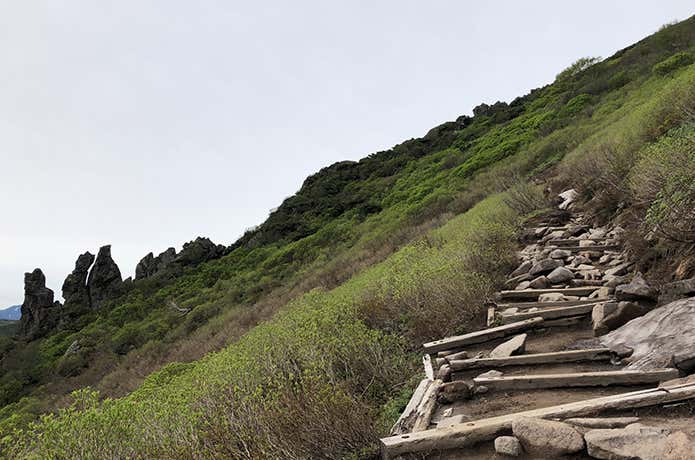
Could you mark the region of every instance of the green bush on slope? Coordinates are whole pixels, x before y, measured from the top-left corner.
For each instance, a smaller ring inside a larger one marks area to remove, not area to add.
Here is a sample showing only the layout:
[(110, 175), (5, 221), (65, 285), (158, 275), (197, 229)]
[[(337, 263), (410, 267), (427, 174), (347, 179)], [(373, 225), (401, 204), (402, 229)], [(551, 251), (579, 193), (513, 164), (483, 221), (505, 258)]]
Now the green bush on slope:
[[(408, 350), (418, 349), (422, 339), (432, 339), (443, 331), (436, 329), (422, 329), (420, 325), (438, 312), (446, 311), (461, 317), (444, 328), (457, 333), (472, 327), (484, 316), (483, 302), (513, 262), (514, 237), (518, 216), (504, 204), (503, 196), (496, 195), (429, 234), (427, 240), (417, 241), (330, 292), (317, 290), (302, 297), (270, 321), (255, 328), (235, 344), (192, 365), (173, 364), (150, 376), (138, 391), (122, 399), (98, 402), (94, 393), (86, 390), (76, 393), (76, 403), (5, 439), (4, 452), (14, 458), (121, 458), (125, 457), (190, 458), (341, 458), (353, 452), (372, 448), (383, 429), (380, 409), (398, 387), (409, 380), (420, 358)], [(391, 301), (397, 306), (384, 315), (383, 307)], [(407, 331), (410, 342), (395, 331)]]

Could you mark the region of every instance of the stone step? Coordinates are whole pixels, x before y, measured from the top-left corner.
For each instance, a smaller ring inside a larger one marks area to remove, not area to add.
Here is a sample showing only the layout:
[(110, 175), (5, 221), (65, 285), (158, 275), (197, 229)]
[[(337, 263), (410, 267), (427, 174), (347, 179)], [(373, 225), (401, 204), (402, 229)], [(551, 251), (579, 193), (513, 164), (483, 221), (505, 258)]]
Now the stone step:
[(462, 335), (450, 337), (424, 344), (423, 349), (426, 354), (433, 354), (442, 351), (452, 350), (458, 348), (469, 345), (481, 343), (496, 339), (503, 338), (510, 335), (540, 326), (544, 320), (540, 317), (536, 317), (527, 320), (496, 327), (481, 330)]
[(541, 294), (554, 293), (558, 293), (570, 296), (578, 296), (580, 297), (589, 295), (599, 288), (591, 285), (590, 287), (562, 288), (536, 289), (514, 290), (504, 290), (500, 292), (500, 297), (503, 299), (537, 299)]
[(566, 307), (552, 308), (535, 311), (528, 311), (505, 315), (500, 313), (499, 318), (503, 324), (506, 324), (520, 321), (535, 317), (542, 317), (544, 320), (583, 315), (586, 315), (591, 313), (596, 303), (589, 304)]
[(553, 374), (522, 375), (495, 377), (477, 377), (472, 380), (477, 385), (482, 385), (491, 390), (528, 390), (554, 388), (583, 387), (618, 385), (638, 385), (658, 383), (667, 380), (678, 378), (679, 370), (671, 368), (645, 371), (641, 370), (627, 370)]
[(471, 369), (492, 368), (511, 366), (529, 365), (552, 364), (577, 362), (588, 361), (606, 361), (611, 359), (611, 354), (609, 348), (594, 348), (596, 349), (575, 350), (512, 356), (503, 358), (483, 358), (459, 360), (453, 360), (449, 362), (452, 370), (459, 371)]
[(592, 304), (604, 302), (610, 300), (609, 298), (595, 298), (597, 299), (584, 300), (568, 301), (546, 302), (529, 302), (507, 303), (502, 303), (496, 304), (497, 310), (502, 310), (508, 308), (517, 308), (521, 309), (538, 308), (567, 307), (572, 306)]

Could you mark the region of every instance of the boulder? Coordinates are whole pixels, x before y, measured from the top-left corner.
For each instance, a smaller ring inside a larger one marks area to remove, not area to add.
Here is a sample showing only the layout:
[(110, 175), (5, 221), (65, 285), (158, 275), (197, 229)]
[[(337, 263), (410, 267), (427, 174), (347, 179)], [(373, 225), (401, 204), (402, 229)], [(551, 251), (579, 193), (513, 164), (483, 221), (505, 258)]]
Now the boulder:
[(530, 276), (538, 276), (542, 274), (546, 274), (563, 265), (562, 261), (556, 259), (546, 258), (538, 261), (532, 266), (529, 272)]
[(558, 195), (563, 201), (558, 205), (559, 209), (570, 209), (572, 205), (578, 197), (579, 195), (575, 189), (570, 189), (563, 192)]
[(513, 277), (509, 279), (505, 282), (505, 286), (508, 288), (512, 288), (519, 284), (521, 282), (525, 281), (529, 281), (532, 279), (530, 275), (526, 274), (522, 274)]
[(95, 259), (94, 255), (89, 252), (85, 252), (79, 256), (76, 261), (74, 270), (66, 278), (62, 286), (62, 295), (65, 301), (61, 314), (63, 321), (70, 321), (91, 310), (91, 301), (87, 281), (89, 270)]
[(592, 311), (592, 327), (596, 336), (603, 335), (619, 327), (636, 318), (644, 315), (652, 309), (652, 306), (648, 304), (625, 301), (619, 302), (608, 302), (601, 304), (597, 304)]
[(111, 245), (101, 247), (88, 277), (87, 283), (91, 300), (91, 306), (96, 309), (100, 308), (104, 301), (113, 299), (122, 293), (122, 279), (120, 271), (117, 265), (113, 260), (111, 256)]
[(571, 256), (572, 255), (571, 251), (562, 249), (554, 249), (549, 253), (549, 257), (553, 259), (564, 259)]
[(576, 255), (572, 262), (573, 267), (574, 266), (579, 266), (583, 264), (590, 264), (592, 263), (591, 259), (583, 255)]
[(681, 298), (695, 296), (695, 278), (691, 278), (685, 280), (673, 282), (662, 286), (658, 300), (660, 304), (666, 304)]
[(524, 353), (527, 336), (527, 334), (519, 334), (499, 345), (493, 349), (490, 353), (489, 358), (502, 358), (520, 354)]
[(612, 275), (604, 275), (603, 279), (606, 287), (613, 288), (617, 287), (618, 285), (625, 284), (629, 283), (632, 277), (629, 275), (618, 276)]
[(26, 339), (31, 340), (41, 337), (45, 335), (56, 327), (59, 320), (61, 303), (54, 302), (54, 292), (50, 289), (46, 287), (46, 281), (43, 272), (38, 268), (30, 273), (25, 273), (24, 278), (24, 286), (25, 296), (24, 301), (21, 307), (21, 316), (18, 329), (18, 334)]
[(222, 245), (216, 245), (209, 238), (199, 237), (192, 241), (184, 244), (183, 248), (176, 258), (175, 262), (184, 266), (195, 265), (221, 257), (226, 253), (226, 247)]
[(545, 289), (551, 286), (551, 282), (547, 277), (543, 276), (539, 276), (531, 281), (530, 282), (528, 286), (529, 288), (536, 289)]
[(615, 295), (618, 300), (643, 300), (656, 301), (658, 295), (658, 291), (650, 286), (639, 271), (633, 278), (630, 283), (616, 286)]
[(557, 292), (553, 292), (551, 293), (547, 293), (539, 295), (538, 300), (540, 303), (547, 302), (551, 302), (568, 301), (579, 300), (579, 297), (575, 296), (567, 296), (561, 293)]
[(565, 283), (574, 278), (574, 272), (573, 272), (567, 268), (563, 267), (557, 267), (551, 272), (547, 275), (547, 279), (553, 284), (560, 284)]
[(515, 288), (515, 290), (524, 290), (529, 288), (531, 284), (531, 282), (529, 281), (521, 281)]
[(515, 457), (520, 456), (523, 452), (521, 445), (519, 441), (516, 437), (510, 436), (499, 436), (494, 441), (494, 447), (497, 454)]
[(633, 349), (628, 368), (635, 369), (649, 369), (671, 367), (674, 363), (674, 356), (678, 356), (679, 363), (687, 363), (695, 358), (695, 297), (676, 301), (654, 309), (600, 338), (601, 343), (605, 346), (612, 349), (619, 346), (625, 346)]
[(604, 271), (606, 275), (615, 276), (622, 276), (627, 274), (630, 266), (630, 264), (626, 263), (622, 263), (620, 264), (615, 266)]
[(511, 274), (512, 277), (522, 275), (528, 273), (528, 272), (531, 268), (533, 264), (533, 262), (529, 260), (522, 262)]
[(664, 460), (667, 443), (670, 433), (669, 429), (647, 426), (637, 422), (621, 429), (598, 429), (588, 431), (585, 435), (588, 453), (595, 458), (613, 460)]
[(542, 454), (547, 458), (555, 458), (559, 456), (571, 454), (579, 452), (584, 449), (584, 440), (581, 434), (574, 428), (570, 425), (561, 422), (525, 417), (516, 418), (512, 423), (512, 429), (513, 433), (520, 441), (525, 451), (531, 453)]

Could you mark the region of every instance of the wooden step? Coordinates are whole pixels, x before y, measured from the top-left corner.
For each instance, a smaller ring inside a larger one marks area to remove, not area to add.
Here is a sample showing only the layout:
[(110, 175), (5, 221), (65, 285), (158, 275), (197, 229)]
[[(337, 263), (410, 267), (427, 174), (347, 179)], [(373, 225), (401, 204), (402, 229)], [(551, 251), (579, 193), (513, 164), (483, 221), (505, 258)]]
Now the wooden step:
[(532, 365), (565, 363), (587, 361), (603, 361), (611, 359), (611, 354), (609, 348), (597, 348), (593, 349), (577, 350), (522, 355), (500, 358), (481, 358), (475, 359), (451, 360), (449, 363), (453, 371), (458, 371), (472, 369), (506, 367), (505, 366)]
[(381, 439), (381, 452), (384, 460), (394, 459), (402, 454), (469, 447), (482, 441), (490, 441), (500, 435), (510, 434), (512, 421), (520, 417), (532, 417), (546, 419), (562, 419), (591, 416), (614, 410), (621, 410), (666, 404), (695, 398), (695, 384), (674, 385), (662, 388), (655, 388), (607, 396), (504, 415), (405, 435), (394, 436)]
[(566, 307), (591, 304), (600, 303), (610, 300), (609, 298), (595, 298), (597, 299), (569, 301), (547, 302), (525, 302), (497, 304), (496, 309), (499, 310), (503, 310), (509, 308), (529, 309), (532, 308), (545, 308)]
[(504, 325), (505, 324), (520, 321), (535, 317), (541, 317), (546, 320), (567, 317), (590, 314), (597, 303), (589, 304), (575, 306), (554, 308), (537, 310), (538, 311), (529, 311), (505, 315), (500, 313), (498, 317)]
[(586, 296), (597, 290), (599, 288), (592, 286), (587, 287), (567, 288), (532, 289), (518, 290), (504, 290), (500, 292), (500, 297), (503, 299), (537, 299), (541, 294), (554, 293), (560, 293), (569, 296)]
[(424, 344), (423, 347), (426, 354), (433, 354), (440, 351), (451, 350), (465, 346), (484, 342), (505, 337), (526, 330), (540, 326), (543, 322), (543, 318), (539, 317), (535, 317), (527, 320), (496, 327), (481, 330), (458, 336), (450, 337)]
[(639, 385), (656, 383), (678, 377), (679, 373), (678, 369), (660, 369), (651, 371), (633, 370), (605, 371), (576, 373), (528, 375), (493, 377), (477, 377), (473, 379), (475, 384), (485, 386), (491, 390), (527, 390), (553, 388), (582, 387), (618, 385)]
[(563, 246), (559, 249), (567, 250), (572, 252), (595, 251), (599, 251), (616, 250), (621, 248), (621, 245), (611, 244), (604, 245), (593, 245), (581, 247), (579, 246)]

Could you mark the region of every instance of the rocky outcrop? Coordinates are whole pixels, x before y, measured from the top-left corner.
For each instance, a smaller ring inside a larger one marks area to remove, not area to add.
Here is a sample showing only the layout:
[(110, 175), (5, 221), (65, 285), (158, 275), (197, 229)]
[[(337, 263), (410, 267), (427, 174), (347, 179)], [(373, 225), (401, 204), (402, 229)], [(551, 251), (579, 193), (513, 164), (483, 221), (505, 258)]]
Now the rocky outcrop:
[(63, 284), (62, 289), (62, 295), (65, 301), (61, 314), (63, 321), (70, 321), (90, 310), (91, 306), (91, 302), (87, 282), (89, 270), (95, 259), (94, 255), (88, 252), (79, 256), (75, 264), (75, 269), (68, 275)]
[(185, 268), (191, 266), (196, 266), (202, 263), (222, 257), (227, 253), (227, 248), (223, 245), (216, 245), (209, 238), (198, 237), (193, 241), (185, 243), (181, 251), (177, 254), (174, 248), (170, 248), (160, 254), (155, 258), (152, 253), (147, 254), (137, 265), (136, 270), (135, 279), (138, 280), (155, 276), (177, 275)]
[(120, 271), (117, 265), (113, 260), (111, 256), (111, 246), (107, 245), (100, 248), (92, 269), (88, 276), (87, 284), (91, 301), (91, 307), (97, 309), (101, 307), (104, 301), (115, 298), (122, 293), (122, 279)]
[(693, 366), (695, 359), (695, 298), (688, 298), (671, 303), (655, 309), (600, 338), (603, 345), (612, 349), (621, 346), (628, 347), (634, 350), (628, 368), (635, 369), (647, 369), (671, 367), (675, 365), (686, 371), (691, 371), (688, 367)]
[(630, 283), (617, 286), (615, 291), (616, 299), (626, 301), (630, 300), (651, 301), (656, 301), (658, 295), (658, 291), (650, 286), (643, 277), (641, 273), (638, 272), (634, 277)]
[(135, 277), (136, 280), (147, 278), (156, 275), (165, 271), (176, 258), (177, 254), (175, 249), (172, 247), (161, 253), (156, 258), (151, 252), (144, 257), (136, 266)]
[(19, 335), (29, 340), (35, 339), (44, 335), (54, 328), (57, 324), (59, 319), (60, 303), (54, 301), (54, 294), (52, 290), (46, 287), (46, 281), (43, 272), (38, 268), (30, 273), (25, 273), (24, 282), (25, 299), (21, 307), (21, 317), (18, 331)]

